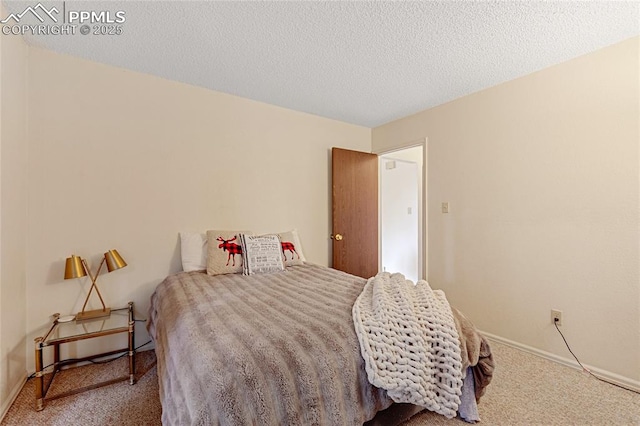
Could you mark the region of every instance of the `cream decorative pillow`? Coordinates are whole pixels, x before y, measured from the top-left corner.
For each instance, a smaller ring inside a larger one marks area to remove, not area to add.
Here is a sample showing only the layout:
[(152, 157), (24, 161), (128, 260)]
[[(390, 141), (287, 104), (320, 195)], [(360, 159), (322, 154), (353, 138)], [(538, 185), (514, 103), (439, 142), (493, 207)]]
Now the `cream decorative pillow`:
[(280, 238), (276, 234), (256, 236), (241, 234), (240, 239), (242, 245), (243, 255), (243, 274), (246, 275), (283, 271), (284, 267), (282, 255), (282, 248)]
[(207, 239), (206, 234), (202, 233), (188, 232), (180, 232), (181, 248), (181, 257), (183, 270), (186, 272), (195, 271), (202, 271), (207, 269)]
[(282, 248), (282, 253), (285, 266), (302, 265), (306, 260), (303, 253), (297, 230), (294, 229), (289, 231), (276, 234), (280, 237)]
[(243, 253), (239, 238), (240, 234), (252, 235), (252, 231), (207, 230), (207, 264), (206, 266), (207, 274), (212, 275), (238, 273), (242, 273)]

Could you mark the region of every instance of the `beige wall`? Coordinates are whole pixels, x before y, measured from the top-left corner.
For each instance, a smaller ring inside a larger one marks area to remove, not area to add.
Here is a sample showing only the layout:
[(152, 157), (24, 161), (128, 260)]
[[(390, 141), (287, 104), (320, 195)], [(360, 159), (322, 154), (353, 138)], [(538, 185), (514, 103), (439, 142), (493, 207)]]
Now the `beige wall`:
[[(54, 312), (73, 313), (81, 308), (89, 280), (63, 280), (64, 259), (73, 253), (87, 257), (94, 270), (103, 252), (115, 247), (130, 265), (126, 268), (100, 277), (98, 284), (109, 305), (118, 307), (133, 299), (138, 318), (146, 318), (149, 298), (156, 285), (168, 274), (180, 270), (179, 231), (204, 231), (208, 229), (251, 229), (257, 232), (275, 232), (298, 228), (306, 256), (310, 261), (326, 265), (329, 261), (329, 150), (333, 146), (370, 151), (371, 129), (365, 128), (70, 57), (30, 47), (29, 70), (29, 126), (28, 301), (27, 325), (30, 339), (40, 331)], [(138, 324), (138, 345), (148, 340), (142, 323)], [(71, 354), (84, 350), (70, 346)]]
[[(25, 350), (26, 312), (26, 229), (27, 195), (26, 167), (27, 153), (27, 46), (19, 36), (0, 36), (0, 418), (4, 415), (12, 399), (19, 390), (26, 377), (26, 354)], [(5, 16), (5, 12), (0, 5), (0, 16)]]
[[(372, 148), (376, 152), (427, 136), (428, 140), (428, 177), (429, 279), (433, 287), (445, 289), (452, 305), (457, 305), (483, 330), (517, 343), (564, 358), (571, 358), (550, 321), (550, 310), (555, 307), (564, 311), (563, 330), (582, 361), (640, 388), (639, 176), (640, 100), (639, 38), (625, 42), (373, 129)], [(441, 214), (439, 208), (441, 201), (450, 202), (450, 214)]]

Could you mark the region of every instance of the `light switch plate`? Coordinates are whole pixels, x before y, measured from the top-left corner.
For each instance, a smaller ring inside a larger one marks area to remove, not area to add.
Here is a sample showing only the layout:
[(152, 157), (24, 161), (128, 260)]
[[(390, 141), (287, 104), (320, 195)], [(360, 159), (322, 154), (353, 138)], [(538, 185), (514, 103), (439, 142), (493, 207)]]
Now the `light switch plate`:
[(442, 202), (442, 213), (449, 213), (449, 203), (447, 202)]

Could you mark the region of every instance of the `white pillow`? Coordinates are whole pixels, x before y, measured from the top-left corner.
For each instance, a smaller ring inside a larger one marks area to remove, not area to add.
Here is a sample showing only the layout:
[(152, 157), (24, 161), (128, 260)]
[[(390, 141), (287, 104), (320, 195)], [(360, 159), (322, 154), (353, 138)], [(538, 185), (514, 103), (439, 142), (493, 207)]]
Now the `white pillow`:
[(275, 234), (256, 236), (241, 234), (240, 239), (242, 245), (243, 269), (243, 274), (246, 275), (283, 271), (284, 267), (282, 252), (282, 248), (279, 236)]
[(206, 270), (207, 266), (207, 239), (206, 234), (202, 233), (186, 232), (180, 232), (182, 267), (185, 272)]

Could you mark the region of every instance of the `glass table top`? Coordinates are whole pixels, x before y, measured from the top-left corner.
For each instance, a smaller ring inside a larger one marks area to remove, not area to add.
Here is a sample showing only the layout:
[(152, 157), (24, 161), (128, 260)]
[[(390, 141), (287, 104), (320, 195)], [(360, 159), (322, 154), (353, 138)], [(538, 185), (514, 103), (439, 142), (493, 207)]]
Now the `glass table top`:
[(123, 328), (128, 328), (129, 320), (129, 308), (111, 309), (111, 314), (107, 317), (97, 318), (89, 320), (78, 321), (74, 320), (66, 322), (59, 322), (53, 325), (50, 331), (42, 343), (46, 345), (55, 343), (59, 340), (64, 340), (76, 337), (88, 336), (92, 334), (110, 331)]

